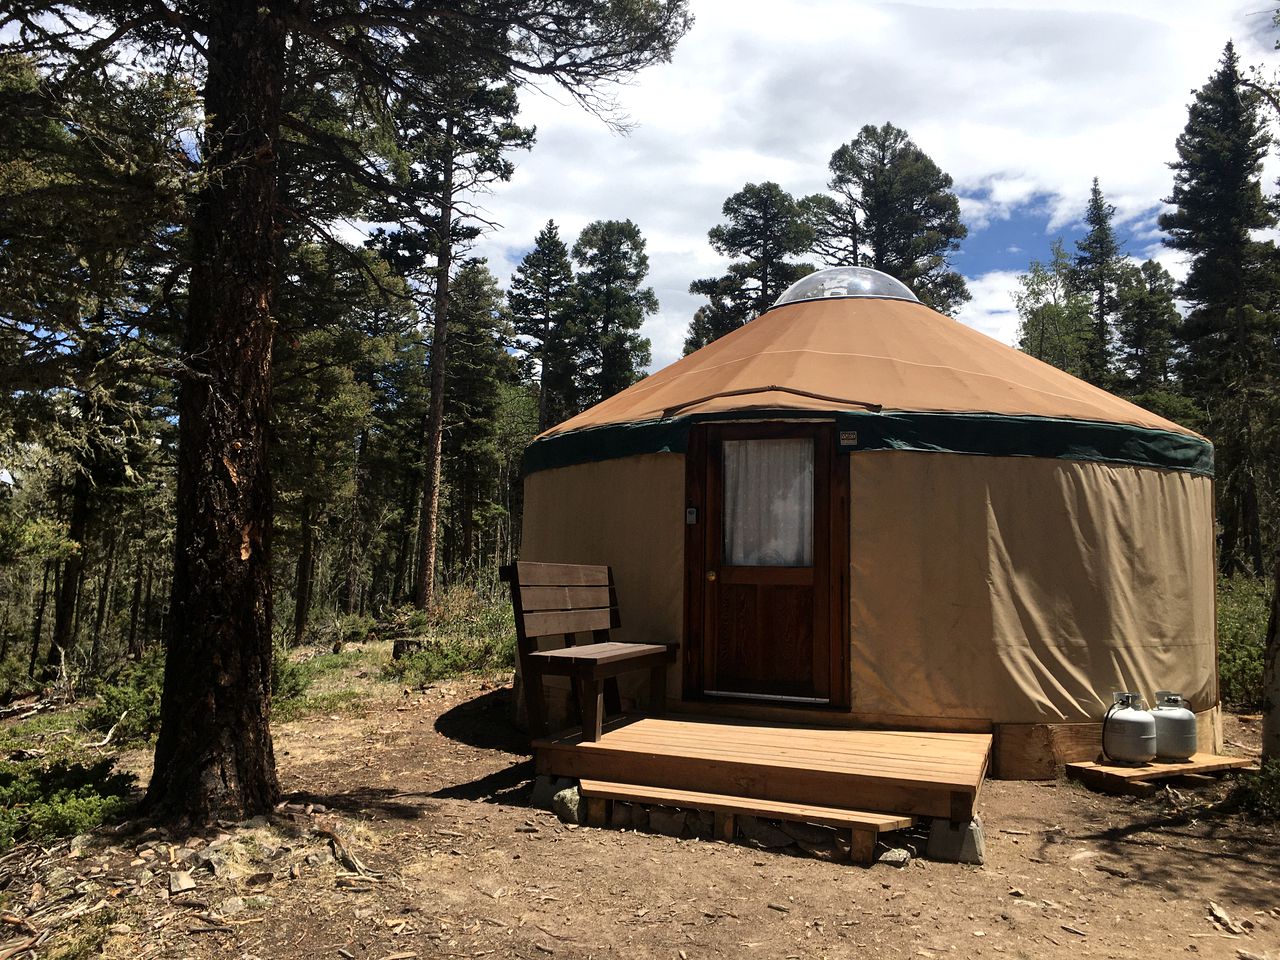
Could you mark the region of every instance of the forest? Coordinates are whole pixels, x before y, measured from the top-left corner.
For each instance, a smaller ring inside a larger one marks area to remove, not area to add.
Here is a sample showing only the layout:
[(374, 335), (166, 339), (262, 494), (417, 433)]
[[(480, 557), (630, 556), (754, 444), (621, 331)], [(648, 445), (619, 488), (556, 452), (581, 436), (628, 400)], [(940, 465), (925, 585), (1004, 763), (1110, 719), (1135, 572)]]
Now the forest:
[[(520, 94), (531, 82), (553, 83), (605, 123), (622, 124), (608, 86), (669, 58), (693, 21), (683, 0), (445, 4), (430, 17), (401, 2), (276, 6), (106, 1), (28, 4), (0, 15), (0, 589), (0, 704), (48, 688), (95, 690), (148, 663), (165, 676), (150, 735), (159, 732), (148, 810), (195, 820), (260, 813), (279, 799), (269, 728), (271, 693), (292, 648), (329, 647), (454, 615), (462, 594), (501, 604), (496, 569), (520, 553), (522, 449), (538, 434), (645, 377), (652, 359), (642, 326), (659, 308), (648, 275), (643, 209), (624, 220), (599, 219), (568, 237), (550, 219), (536, 236), (511, 238), (527, 251), (506, 288), (474, 248), (477, 238), (499, 230), (480, 199), (537, 147), (537, 131), (520, 123)], [(1093, 178), (1082, 240), (1026, 267), (1016, 299), (1019, 349), (1205, 434), (1214, 444), (1223, 597), (1246, 597), (1252, 633), (1231, 648), (1223, 692), (1269, 717), (1267, 753), (1280, 758), (1280, 704), (1262, 695), (1280, 685), (1280, 594), (1280, 248), (1280, 189), (1262, 176), (1280, 117), (1280, 92), (1228, 46), (1190, 103), (1185, 130), (1167, 149), (1173, 183), (1159, 227), (1189, 268), (1182, 280), (1121, 248), (1103, 183)], [(952, 178), (899, 126), (871, 115), (830, 157), (828, 192), (799, 197), (763, 178), (728, 196), (706, 239), (730, 263), (723, 275), (688, 279), (703, 304), (689, 320), (686, 354), (753, 320), (791, 283), (820, 266), (862, 265), (890, 273), (943, 314), (970, 298), (955, 258), (968, 234)]]

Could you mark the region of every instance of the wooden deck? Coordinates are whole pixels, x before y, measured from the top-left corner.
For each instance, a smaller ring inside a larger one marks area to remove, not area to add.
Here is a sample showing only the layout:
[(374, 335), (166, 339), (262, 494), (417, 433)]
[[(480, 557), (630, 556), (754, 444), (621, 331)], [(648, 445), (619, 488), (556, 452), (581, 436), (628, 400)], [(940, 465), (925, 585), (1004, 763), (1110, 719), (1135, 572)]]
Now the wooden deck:
[(536, 740), (533, 745), (538, 773), (593, 780), (849, 810), (940, 817), (966, 822), (972, 815), (989, 760), (992, 736), (985, 734), (850, 730), (669, 717), (621, 717), (607, 723), (598, 742), (584, 741), (578, 733)]

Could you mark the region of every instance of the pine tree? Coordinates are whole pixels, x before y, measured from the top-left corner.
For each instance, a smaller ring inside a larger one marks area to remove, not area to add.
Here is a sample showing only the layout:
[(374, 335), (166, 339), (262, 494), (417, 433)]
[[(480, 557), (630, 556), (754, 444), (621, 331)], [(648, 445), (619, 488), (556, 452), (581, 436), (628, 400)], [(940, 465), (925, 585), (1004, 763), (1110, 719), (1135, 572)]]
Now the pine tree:
[(1171, 383), (1176, 344), (1181, 318), (1174, 303), (1175, 282), (1170, 274), (1155, 260), (1147, 260), (1139, 266), (1128, 264), (1121, 268), (1117, 290), (1117, 331), (1119, 368), (1128, 394), (1144, 394), (1167, 388)]
[(538, 364), (538, 424), (540, 433), (578, 412), (576, 375), (580, 364), (581, 332), (575, 327), (573, 305), (573, 275), (567, 247), (561, 239), (555, 221), (549, 221), (536, 237), (533, 249), (526, 255), (514, 273), (508, 295), (508, 301), (516, 333), (529, 342), (528, 353)]
[(1227, 574), (1244, 568), (1261, 577), (1264, 566), (1262, 502), (1267, 498), (1267, 461), (1276, 459), (1265, 439), (1280, 375), (1276, 345), (1280, 332), (1277, 292), (1276, 251), (1272, 243), (1253, 240), (1253, 232), (1276, 225), (1276, 215), (1263, 196), (1260, 179), (1262, 161), (1271, 142), (1262, 124), (1257, 91), (1244, 83), (1234, 46), (1228, 42), (1218, 69), (1195, 95), (1183, 133), (1177, 138), (1173, 191), (1167, 200), (1175, 209), (1159, 217), (1160, 226), (1168, 232), (1167, 246), (1190, 255), (1190, 268), (1178, 294), (1192, 306), (1181, 331), (1186, 354), (1179, 367), (1186, 392), (1207, 411), (1209, 433), (1217, 448), (1219, 505), (1218, 514), (1223, 530), (1219, 563)]
[(1077, 251), (1071, 274), (1073, 286), (1091, 299), (1092, 324), (1086, 347), (1081, 377), (1091, 383), (1106, 388), (1112, 384), (1112, 329), (1117, 297), (1116, 289), (1123, 260), (1112, 224), (1116, 208), (1105, 201), (1096, 176), (1093, 180), (1085, 219), (1090, 231), (1076, 243)]
[(1079, 377), (1085, 367), (1089, 332), (1089, 301), (1073, 288), (1071, 281), (1071, 263), (1060, 239), (1053, 242), (1051, 260), (1047, 263), (1032, 261), (1027, 272), (1019, 278), (1020, 291), (1014, 293), (1014, 300), (1020, 318), (1017, 346), (1023, 352)]
[(962, 275), (951, 268), (950, 258), (967, 234), (951, 178), (901, 130), (889, 122), (880, 127), (865, 125), (855, 139), (837, 148), (830, 158), (831, 179), (828, 185), (834, 196), (818, 195), (805, 198), (804, 205), (815, 231), (814, 251), (830, 266), (863, 266), (883, 271), (907, 284), (922, 302), (946, 314), (971, 298)]
[(686, 354), (739, 327), (770, 308), (785, 289), (813, 269), (810, 265), (795, 262), (791, 259), (806, 252), (813, 242), (813, 231), (800, 204), (775, 182), (751, 183), (725, 200), (721, 210), (727, 221), (710, 229), (708, 236), (713, 248), (725, 256), (742, 259), (732, 263), (724, 276), (693, 281), (689, 292), (709, 297), (710, 303), (697, 312), (686, 339)]
[(650, 341), (638, 333), (647, 316), (657, 311), (658, 301), (652, 288), (641, 286), (649, 273), (645, 242), (637, 226), (631, 221), (594, 221), (584, 228), (573, 248), (573, 257), (578, 266), (575, 288), (575, 313), (579, 327), (584, 333), (591, 365), (585, 380), (585, 403), (594, 403), (612, 396), (639, 380), (650, 360)]

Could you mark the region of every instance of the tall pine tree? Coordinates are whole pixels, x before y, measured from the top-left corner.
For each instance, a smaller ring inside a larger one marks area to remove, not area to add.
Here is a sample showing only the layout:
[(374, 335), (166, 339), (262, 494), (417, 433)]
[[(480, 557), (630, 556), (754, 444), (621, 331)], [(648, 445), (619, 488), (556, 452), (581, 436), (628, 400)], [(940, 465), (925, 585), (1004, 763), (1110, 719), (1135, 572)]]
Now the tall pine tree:
[(834, 196), (814, 195), (803, 201), (817, 234), (813, 250), (830, 266), (864, 266), (886, 272), (909, 286), (921, 301), (946, 314), (971, 298), (962, 275), (951, 268), (950, 258), (967, 234), (951, 178), (901, 130), (889, 122), (880, 127), (865, 125), (854, 140), (837, 148), (830, 160), (831, 179), (828, 185)]
[(1207, 411), (1208, 430), (1218, 452), (1219, 519), (1222, 525), (1220, 563), (1224, 573), (1246, 570), (1261, 577), (1264, 565), (1262, 504), (1267, 480), (1274, 472), (1276, 453), (1265, 441), (1280, 373), (1276, 344), (1280, 334), (1274, 244), (1253, 239), (1253, 232), (1276, 225), (1276, 216), (1263, 195), (1260, 179), (1262, 161), (1271, 142), (1260, 117), (1258, 92), (1243, 82), (1235, 47), (1228, 42), (1218, 69), (1195, 95), (1183, 133), (1177, 138), (1173, 190), (1167, 201), (1175, 208), (1160, 217), (1160, 226), (1169, 233), (1166, 245), (1190, 255), (1190, 270), (1178, 293), (1191, 307), (1181, 332), (1186, 354), (1180, 368), (1186, 392)]
[(735, 259), (724, 276), (697, 280), (690, 285), (689, 292), (707, 297), (711, 301), (697, 312), (686, 337), (686, 354), (739, 327), (771, 307), (783, 290), (814, 268), (791, 259), (807, 252), (813, 241), (813, 231), (800, 204), (775, 182), (751, 183), (725, 200), (722, 210), (727, 222), (713, 227), (707, 235), (715, 251)]
[(555, 221), (549, 221), (536, 237), (534, 246), (514, 272), (508, 294), (508, 302), (516, 333), (525, 339), (529, 355), (538, 363), (538, 427), (541, 432), (571, 416), (579, 410), (576, 377), (580, 365), (581, 335), (575, 322), (573, 294), (573, 275), (567, 247), (561, 239)]
[(1080, 292), (1088, 296), (1091, 302), (1091, 324), (1081, 376), (1090, 383), (1106, 388), (1112, 385), (1112, 329), (1117, 300), (1117, 288), (1123, 259), (1112, 223), (1116, 208), (1105, 201), (1096, 176), (1092, 183), (1085, 219), (1090, 230), (1076, 243), (1077, 251), (1071, 275), (1073, 286)]
[(598, 402), (619, 392), (639, 380), (650, 360), (650, 341), (638, 333), (647, 316), (657, 311), (658, 301), (652, 288), (643, 286), (649, 267), (644, 240), (638, 227), (631, 221), (594, 221), (584, 228), (573, 248), (573, 257), (579, 267), (575, 285), (575, 312), (586, 339), (590, 367), (585, 378), (587, 404)]
[(1173, 364), (1181, 318), (1174, 303), (1175, 281), (1161, 265), (1153, 260), (1147, 260), (1140, 266), (1126, 265), (1121, 269), (1117, 291), (1117, 360), (1125, 391), (1132, 395), (1143, 395), (1169, 387), (1173, 376)]

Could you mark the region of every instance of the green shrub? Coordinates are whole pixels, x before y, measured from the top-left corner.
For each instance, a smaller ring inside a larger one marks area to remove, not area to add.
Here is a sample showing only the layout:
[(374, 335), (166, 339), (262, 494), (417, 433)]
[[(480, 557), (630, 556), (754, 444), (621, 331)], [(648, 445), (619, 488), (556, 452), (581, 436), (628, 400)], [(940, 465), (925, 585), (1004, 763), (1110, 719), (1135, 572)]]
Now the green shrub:
[(1218, 585), (1218, 664), (1221, 695), (1225, 704), (1238, 709), (1260, 709), (1262, 701), (1263, 658), (1270, 603), (1271, 586), (1268, 582), (1249, 577), (1220, 578)]
[(106, 732), (118, 723), (113, 739), (114, 743), (144, 742), (155, 736), (159, 730), (161, 700), (164, 672), (164, 659), (162, 651), (154, 651), (138, 662), (127, 664), (112, 681), (99, 685), (96, 692), (97, 700), (87, 710), (85, 720), (89, 727)]
[(312, 682), (312, 675), (304, 666), (290, 660), (287, 650), (278, 644), (272, 657), (271, 672), (272, 702), (278, 704), (302, 697)]
[(127, 809), (127, 798), (135, 779), (130, 775), (113, 772), (114, 760), (105, 758), (88, 765), (65, 761), (45, 765), (37, 761), (0, 761), (0, 851), (21, 840), (41, 840), (83, 833), (102, 823), (119, 819)]
[(414, 628), (413, 651), (388, 664), (383, 671), (387, 678), (418, 685), (470, 672), (489, 672), (514, 668), (516, 654), (513, 617), (509, 600), (495, 582), (482, 581), (477, 584), (455, 584), (445, 590), (429, 620), (422, 614), (407, 619), (402, 629)]
[(1263, 763), (1259, 772), (1245, 775), (1241, 780), (1239, 788), (1244, 807), (1264, 820), (1280, 821), (1280, 759), (1272, 759)]

